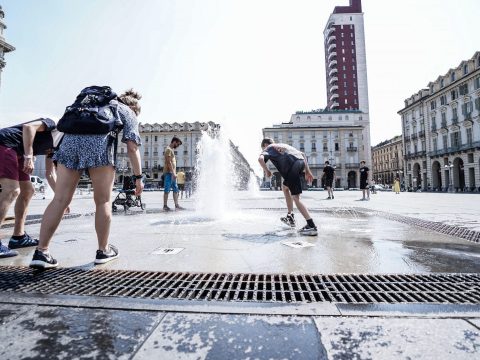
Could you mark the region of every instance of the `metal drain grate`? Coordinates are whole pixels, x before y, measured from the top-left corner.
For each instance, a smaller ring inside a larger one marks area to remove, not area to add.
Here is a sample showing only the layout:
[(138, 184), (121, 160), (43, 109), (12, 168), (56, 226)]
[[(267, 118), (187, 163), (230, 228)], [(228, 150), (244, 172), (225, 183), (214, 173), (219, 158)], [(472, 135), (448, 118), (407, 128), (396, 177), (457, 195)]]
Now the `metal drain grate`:
[(0, 267), (0, 291), (29, 293), (119, 297), (153, 299), (172, 299), (261, 302), (323, 302), (368, 304), (377, 303), (432, 303), (455, 304), (480, 304), (480, 274), (386, 275), (308, 275), (262, 274), (193, 273), (153, 272), (103, 270), (86, 270), (74, 268), (59, 269), (36, 273), (26, 267)]

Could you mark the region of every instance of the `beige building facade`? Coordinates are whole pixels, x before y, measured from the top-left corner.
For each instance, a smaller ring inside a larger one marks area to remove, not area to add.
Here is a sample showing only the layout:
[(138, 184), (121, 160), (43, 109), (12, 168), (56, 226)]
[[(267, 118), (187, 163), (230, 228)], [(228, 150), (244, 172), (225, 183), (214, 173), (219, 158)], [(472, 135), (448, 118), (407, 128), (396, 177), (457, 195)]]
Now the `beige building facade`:
[(402, 136), (400, 135), (380, 143), (373, 147), (372, 148), (372, 177), (375, 182), (379, 184), (392, 185), (397, 175), (403, 182), (403, 171), (404, 167), (403, 152), (403, 145)]
[(402, 127), (405, 162), (405, 175), (406, 185), (413, 189), (464, 192), (480, 191), (480, 50), (471, 58), (462, 62), (429, 84), (427, 89), (423, 89), (405, 100), (405, 107), (398, 112), (402, 119)]
[(4, 21), (5, 14), (1, 6), (0, 7), (0, 85), (1, 83), (1, 74), (3, 70), (3, 69), (6, 65), (6, 63), (4, 55), (9, 52), (15, 51), (15, 47), (14, 47), (8, 43), (6, 41), (4, 37), (4, 31), (7, 27)]

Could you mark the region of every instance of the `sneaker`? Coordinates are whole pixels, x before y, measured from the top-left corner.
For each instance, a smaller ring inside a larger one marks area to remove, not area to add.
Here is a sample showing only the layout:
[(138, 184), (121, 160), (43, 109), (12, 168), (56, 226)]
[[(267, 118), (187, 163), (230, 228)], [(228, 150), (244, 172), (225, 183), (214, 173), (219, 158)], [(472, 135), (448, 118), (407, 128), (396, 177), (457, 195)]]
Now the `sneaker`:
[(163, 211), (167, 212), (172, 210), (167, 206), (166, 205), (163, 207)]
[(334, 199), (334, 195), (332, 195), (332, 199)]
[(109, 244), (108, 249), (107, 251), (97, 250), (96, 255), (96, 257), (94, 263), (97, 264), (104, 264), (115, 259), (119, 257), (119, 253), (117, 248), (114, 246)]
[(49, 253), (45, 253), (37, 249), (34, 254), (31, 262), (29, 266), (35, 269), (42, 270), (50, 268), (54, 268), (58, 266), (58, 263)]
[(288, 214), (284, 217), (280, 218), (281, 221), (287, 225), (291, 227), (295, 227), (296, 225), (296, 224), (293, 212), (292, 214)]
[(176, 210), (185, 210), (185, 208), (181, 206), (177, 205), (175, 207)]
[(317, 227), (310, 227), (307, 223), (307, 225), (303, 227), (303, 228), (298, 231), (300, 233), (298, 234), (310, 236), (315, 236), (318, 234), (317, 229)]
[(5, 246), (0, 242), (0, 258), (4, 258), (13, 257), (19, 254), (18, 253), (18, 252), (12, 250)]
[(326, 200), (330, 200), (333, 199), (329, 196), (330, 197), (326, 198)]
[(25, 247), (38, 246), (40, 240), (32, 238), (31, 236), (26, 233), (25, 233), (21, 239), (16, 239), (10, 238), (9, 245), (8, 245), (10, 249), (24, 248)]

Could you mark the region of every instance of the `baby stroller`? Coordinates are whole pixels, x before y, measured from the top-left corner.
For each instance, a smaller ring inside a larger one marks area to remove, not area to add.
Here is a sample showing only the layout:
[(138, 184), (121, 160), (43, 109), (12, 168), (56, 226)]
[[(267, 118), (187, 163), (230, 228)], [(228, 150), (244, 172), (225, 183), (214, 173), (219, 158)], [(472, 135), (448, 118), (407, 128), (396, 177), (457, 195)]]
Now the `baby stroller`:
[(146, 204), (142, 203), (141, 196), (135, 196), (135, 181), (132, 176), (125, 176), (124, 179), (122, 188), (119, 192), (112, 204), (112, 211), (116, 213), (118, 209), (117, 206), (123, 206), (125, 212), (132, 207), (139, 207), (143, 210), (145, 210)]

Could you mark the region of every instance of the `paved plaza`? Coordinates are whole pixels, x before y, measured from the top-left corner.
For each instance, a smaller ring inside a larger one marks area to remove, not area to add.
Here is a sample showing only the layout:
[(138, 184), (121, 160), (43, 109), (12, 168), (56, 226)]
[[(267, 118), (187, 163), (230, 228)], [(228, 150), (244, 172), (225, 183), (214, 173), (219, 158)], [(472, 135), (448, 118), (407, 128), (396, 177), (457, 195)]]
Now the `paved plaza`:
[[(18, 257), (1, 260), (3, 277), (0, 281), (0, 321), (4, 330), (0, 336), (0, 357), (6, 359), (31, 358), (226, 359), (477, 359), (480, 355), (480, 303), (408, 303), (346, 304), (341, 301), (294, 302), (146, 299), (135, 295), (115, 296), (84, 295), (68, 291), (80, 277), (91, 275), (90, 287), (101, 287), (102, 276), (152, 277), (158, 274), (288, 274), (294, 275), (317, 274), (338, 278), (342, 274), (354, 274), (372, 278), (379, 275), (390, 276), (471, 276), (480, 272), (480, 244), (474, 238), (480, 228), (479, 194), (400, 193), (380, 192), (371, 196), (371, 201), (359, 201), (361, 193), (357, 191), (338, 191), (334, 200), (326, 200), (326, 191), (307, 191), (303, 196), (319, 229), (318, 237), (303, 237), (280, 223), (279, 218), (286, 213), (282, 193), (277, 191), (236, 192), (225, 210), (214, 216), (195, 210), (196, 197), (180, 201), (186, 210), (166, 213), (161, 210), (163, 192), (146, 192), (142, 195), (148, 211), (133, 208), (125, 214), (122, 210), (112, 218), (111, 242), (119, 247), (121, 258), (103, 266), (93, 266), (96, 247), (91, 194), (77, 194), (71, 205), (72, 218), (63, 220), (52, 242), (51, 251), (62, 268), (72, 268), (73, 272), (47, 277), (35, 277), (27, 267), (34, 249), (22, 249)], [(48, 202), (39, 196), (32, 201), (27, 232), (38, 237), (40, 216)], [(42, 284), (62, 285), (64, 290), (42, 290)], [(22, 280), (14, 287), (8, 275), (9, 271)], [(2, 230), (2, 240), (9, 236), (11, 221)], [(478, 281), (467, 293), (479, 295)], [(303, 227), (303, 219), (297, 214), (297, 222)], [(437, 224), (449, 225), (447, 232)], [(117, 285), (128, 287), (128, 281)], [(459, 236), (451, 236), (452, 228)]]

